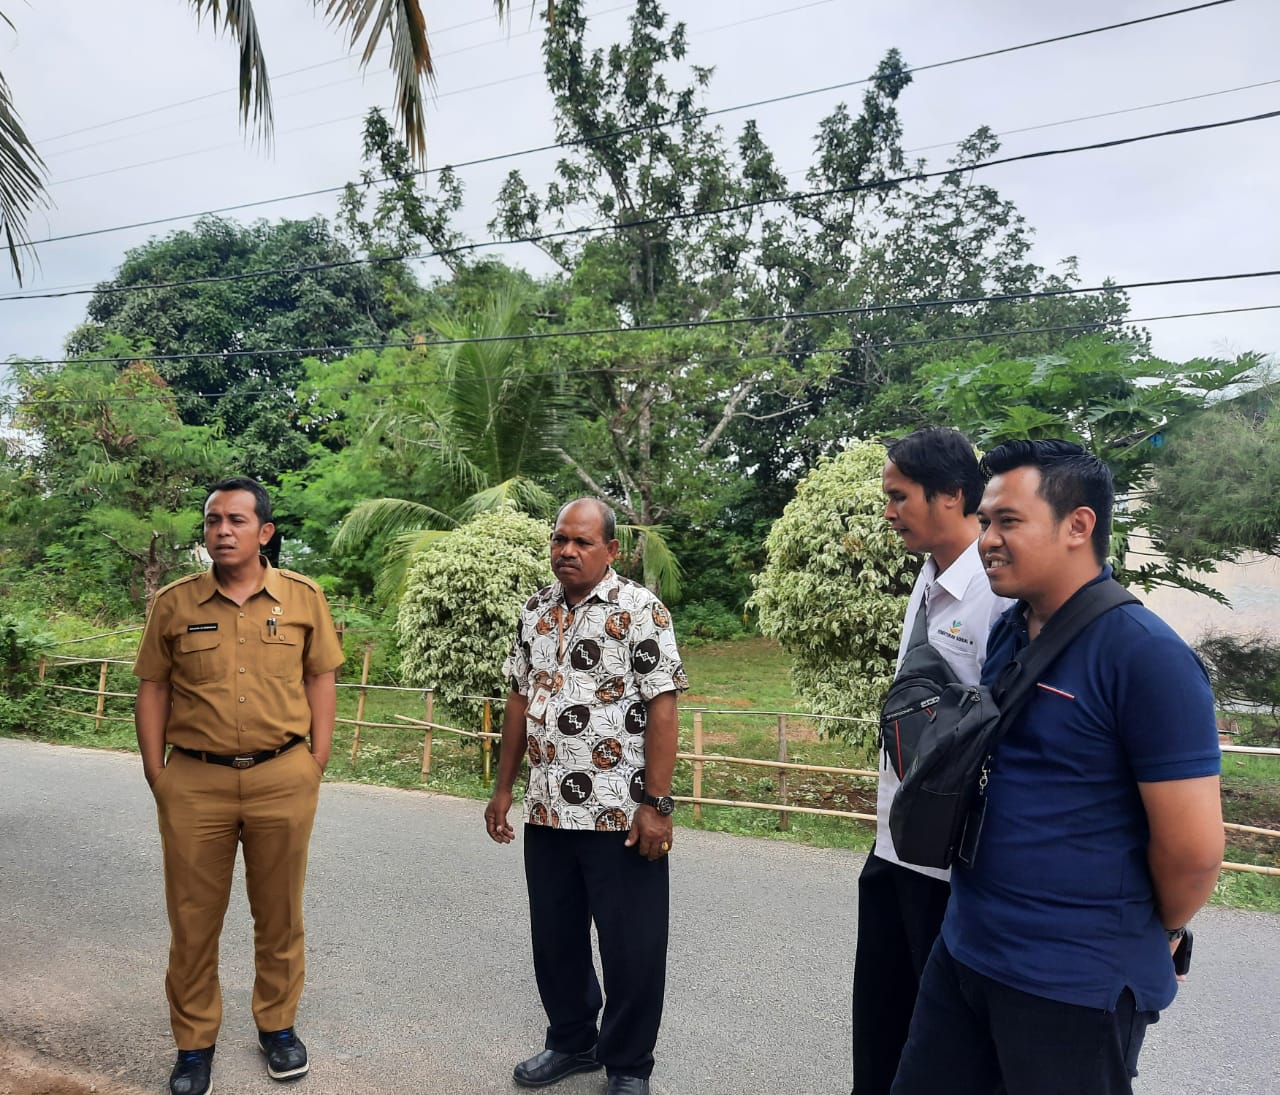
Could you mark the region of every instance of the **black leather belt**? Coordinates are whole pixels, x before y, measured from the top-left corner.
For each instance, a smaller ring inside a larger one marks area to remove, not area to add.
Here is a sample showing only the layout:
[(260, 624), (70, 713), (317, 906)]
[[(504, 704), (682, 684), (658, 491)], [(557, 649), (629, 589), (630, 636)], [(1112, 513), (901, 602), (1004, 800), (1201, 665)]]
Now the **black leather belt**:
[(237, 755), (223, 755), (196, 750), (174, 745), (174, 749), (183, 754), (202, 761), (238, 769), (248, 769), (275, 758), (306, 739), (295, 735), (289, 742), (277, 749)]

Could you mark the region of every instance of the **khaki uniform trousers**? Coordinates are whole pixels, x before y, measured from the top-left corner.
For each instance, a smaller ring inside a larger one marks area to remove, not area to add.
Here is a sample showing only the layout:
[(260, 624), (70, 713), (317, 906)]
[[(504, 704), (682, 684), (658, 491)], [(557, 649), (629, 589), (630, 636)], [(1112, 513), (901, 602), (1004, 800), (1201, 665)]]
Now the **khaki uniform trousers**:
[(166, 988), (174, 1037), (179, 1050), (203, 1048), (215, 1044), (223, 1015), (218, 970), (219, 942), (232, 883), (237, 846), (243, 844), (247, 893), (254, 926), (256, 974), (251, 1008), (258, 1030), (276, 1031), (293, 1025), (303, 985), (305, 966), (302, 899), (310, 838), (322, 773), (303, 742), (269, 761), (244, 770), (213, 764), (172, 751), (154, 786), (163, 852), (166, 896), (171, 939)]

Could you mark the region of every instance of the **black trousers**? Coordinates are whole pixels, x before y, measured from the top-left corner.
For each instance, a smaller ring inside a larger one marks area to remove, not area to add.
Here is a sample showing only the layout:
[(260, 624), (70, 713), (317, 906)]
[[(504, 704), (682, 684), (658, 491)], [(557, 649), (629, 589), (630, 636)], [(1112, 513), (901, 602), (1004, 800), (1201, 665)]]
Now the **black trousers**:
[(942, 923), (950, 891), (949, 883), (891, 863), (873, 854), (868, 856), (858, 883), (858, 913), (853, 994), (853, 1095), (889, 1095), (907, 1037), (920, 980)]
[[(610, 1075), (650, 1076), (663, 1006), (669, 919), (669, 862), (664, 858), (652, 863), (624, 844), (627, 833), (562, 830), (526, 824), (524, 846), (535, 976), (548, 1021), (545, 1047), (562, 1052), (581, 1052), (597, 1045), (597, 1055)], [(590, 927), (595, 921), (604, 980), (603, 1015), (601, 990), (593, 962)]]
[(1158, 1020), (1158, 1013), (1137, 1010), (1132, 992), (1124, 989), (1113, 1012), (1050, 1000), (1006, 986), (955, 960), (939, 938), (928, 963), (892, 1095), (987, 1095), (999, 1089), (1011, 1095), (1131, 1095), (1138, 1057), (1149, 1024)]

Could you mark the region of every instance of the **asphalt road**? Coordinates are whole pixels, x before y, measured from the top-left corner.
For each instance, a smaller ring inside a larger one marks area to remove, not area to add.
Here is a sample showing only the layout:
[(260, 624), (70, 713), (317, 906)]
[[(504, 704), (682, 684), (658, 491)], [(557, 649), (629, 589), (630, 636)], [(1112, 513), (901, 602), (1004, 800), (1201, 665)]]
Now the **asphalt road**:
[[(314, 1070), (293, 1095), (515, 1092), (509, 1071), (516, 1060), (542, 1047), (543, 1028), (529, 961), (519, 844), (499, 848), (484, 836), (480, 803), (437, 795), (330, 783), (323, 790), (313, 843), (307, 898), (309, 974), (298, 1025), (311, 1051)], [(0, 740), (0, 1039), (146, 1091), (163, 1092), (172, 1057), (163, 989), (167, 936), (154, 809), (135, 756)], [(674, 907), (668, 1002), (653, 1083), (656, 1095), (807, 1094), (848, 1092), (849, 1006), (858, 854), (678, 829), (672, 869)], [(1280, 917), (1211, 908), (1198, 916), (1194, 975), (1148, 1037), (1136, 1090), (1144, 1095), (1280, 1093)], [(249, 1004), (252, 962), (251, 927), (241, 884), (236, 886), (223, 939), (224, 1024), (216, 1059), (215, 1086), (222, 1095), (279, 1092), (262, 1071)], [(604, 1089), (598, 1074), (575, 1077), (555, 1089), (565, 1095), (595, 1095)]]

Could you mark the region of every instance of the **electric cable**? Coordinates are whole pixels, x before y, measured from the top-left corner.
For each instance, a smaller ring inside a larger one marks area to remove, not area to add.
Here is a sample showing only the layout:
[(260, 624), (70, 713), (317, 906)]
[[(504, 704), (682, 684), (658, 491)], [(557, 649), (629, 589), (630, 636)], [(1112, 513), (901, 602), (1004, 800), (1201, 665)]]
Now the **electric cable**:
[[(534, 342), (565, 338), (577, 338), (718, 328), (746, 324), (885, 314), (906, 311), (1061, 298), (1081, 295), (1127, 292), (1139, 289), (1252, 280), (1280, 276), (1280, 269), (1110, 284), (913, 301), (902, 301), (848, 307), (693, 320), (678, 320), (628, 326), (540, 331), (510, 334), (409, 341), (408, 346), (436, 347), (517, 342)], [(9, 364), (122, 364), (145, 357), (147, 361), (223, 359), (249, 357), (345, 355), (362, 350), (388, 348), (400, 344), (380, 342), (339, 346), (317, 346), (154, 354), (47, 359), (9, 358)]]
[[(1210, 0), (1204, 3), (1139, 18), (904, 69), (903, 74), (914, 74), (1101, 33), (1232, 3), (1237, 0)], [(348, 185), (344, 184), (160, 218), (50, 237), (20, 245), (30, 247), (176, 222), (340, 192)], [(455, 170), (460, 167), (484, 164), (593, 143), (601, 140), (671, 127), (683, 121), (678, 120), (637, 125), (587, 137), (483, 157), (447, 166)], [(868, 84), (876, 79), (872, 76), (698, 113), (699, 117), (706, 118)], [(443, 168), (429, 168), (413, 173), (422, 176), (437, 172)], [(382, 179), (374, 181), (397, 181)]]
[(365, 265), (381, 265), (463, 254), (491, 248), (540, 243), (607, 232), (632, 230), (742, 212), (754, 208), (851, 194), (966, 173), (1002, 165), (1087, 152), (1280, 118), (1280, 110), (1265, 113), (1062, 148), (1041, 150), (978, 161), (961, 167), (953, 165), (932, 171), (919, 171), (864, 183), (783, 194), (737, 202), (715, 208), (672, 213), (603, 225), (588, 225), (496, 240), (477, 241), (425, 252), (357, 258), (288, 267), (268, 268), (235, 274), (131, 285), (105, 285), (97, 289), (0, 295), (0, 302), (69, 297), (94, 293), (115, 294), (207, 284), (217, 284), (269, 276), (300, 274)]
[[(953, 342), (983, 341), (1000, 338), (1049, 333), (1094, 332), (1108, 327), (1125, 326), (1180, 319), (1265, 311), (1280, 310), (1280, 303), (1136, 317), (1113, 321), (1104, 320), (1025, 328), (1009, 328), (983, 332), (859, 343), (806, 349), (791, 349), (698, 359), (656, 360), (619, 366), (595, 366), (552, 370), (556, 376), (621, 375), (637, 374), (660, 368), (702, 367), (755, 361), (808, 358), (824, 355), (887, 350)], [(162, 394), (115, 397), (81, 397), (66, 399), (7, 400), (0, 396), (0, 410), (34, 406), (58, 406), (171, 401), (177, 398), (214, 400), (241, 393), (229, 391), (176, 393), (171, 389)], [(306, 395), (325, 393), (349, 394), (354, 392), (385, 389), (394, 392), (412, 388), (431, 387), (459, 383), (490, 383), (503, 378), (489, 375), (442, 377), (413, 381), (379, 382), (359, 382), (335, 385), (313, 385), (303, 382), (298, 389)], [(413, 340), (399, 340), (350, 348), (354, 351), (388, 349), (427, 349), (444, 343)], [(140, 354), (122, 361), (154, 361), (155, 356)], [(89, 359), (72, 359), (64, 362), (36, 362), (43, 364), (78, 363)]]

